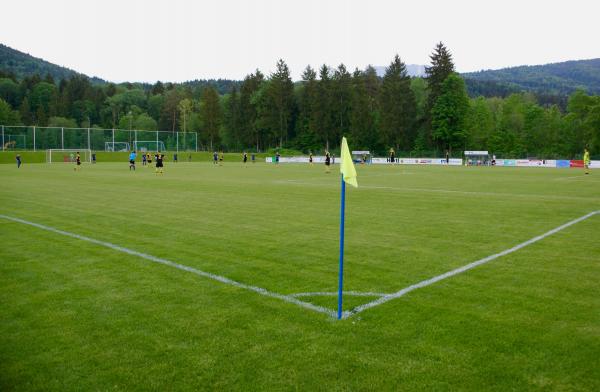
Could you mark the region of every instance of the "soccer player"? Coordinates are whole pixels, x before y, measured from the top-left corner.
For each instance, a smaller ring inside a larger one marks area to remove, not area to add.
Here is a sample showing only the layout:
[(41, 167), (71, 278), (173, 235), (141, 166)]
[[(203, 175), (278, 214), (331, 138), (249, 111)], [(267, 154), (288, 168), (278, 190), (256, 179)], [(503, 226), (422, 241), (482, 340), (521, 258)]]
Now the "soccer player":
[(247, 158), (247, 154), (245, 151), (243, 154), (243, 161), (244, 165), (246, 165), (248, 157)]
[(326, 151), (325, 161), (326, 169), (326, 173), (329, 173), (330, 171), (330, 165), (331, 159), (330, 155), (328, 151)]
[(178, 162), (178, 155), (176, 152), (173, 156), (173, 162), (176, 163)]
[(147, 160), (147, 158), (146, 154), (142, 153), (142, 165), (145, 166), (146, 166)]
[(590, 154), (587, 148), (585, 148), (584, 151), (583, 162), (586, 176), (588, 173), (589, 175), (590, 158)]
[(136, 169), (135, 164), (136, 155), (136, 151), (132, 151), (130, 154), (129, 159), (129, 169), (131, 172), (132, 168), (135, 172)]
[(213, 163), (215, 166), (218, 162), (218, 155), (216, 151), (213, 154)]
[(223, 164), (224, 158), (224, 154), (221, 150), (219, 157), (219, 166), (222, 166)]
[(389, 153), (389, 162), (393, 164), (395, 163), (395, 152), (393, 148), (390, 148)]
[(74, 169), (75, 171), (79, 171), (81, 168), (81, 159), (79, 151), (78, 153), (77, 151), (75, 159), (76, 161), (76, 167)]
[(152, 163), (152, 156), (149, 151), (146, 155), (147, 155), (147, 163), (149, 167)]
[(92, 159), (92, 164), (96, 164), (96, 153), (92, 153), (91, 157)]
[(313, 155), (311, 151), (309, 154), (309, 164), (312, 165), (313, 165)]
[(156, 167), (155, 172), (158, 174), (163, 174), (163, 162), (164, 156), (159, 150), (155, 156), (156, 163)]
[(449, 152), (450, 151), (446, 150), (446, 154), (445, 157), (446, 155), (445, 161), (446, 159), (446, 165), (449, 165)]
[(256, 158), (254, 153), (252, 153), (251, 156), (251, 160), (254, 165), (255, 161)]
[(276, 162), (274, 163), (279, 164), (280, 158), (280, 154), (278, 150), (276, 153)]
[(17, 168), (20, 168), (21, 164), (22, 164), (20, 154), (17, 154), (16, 156)]

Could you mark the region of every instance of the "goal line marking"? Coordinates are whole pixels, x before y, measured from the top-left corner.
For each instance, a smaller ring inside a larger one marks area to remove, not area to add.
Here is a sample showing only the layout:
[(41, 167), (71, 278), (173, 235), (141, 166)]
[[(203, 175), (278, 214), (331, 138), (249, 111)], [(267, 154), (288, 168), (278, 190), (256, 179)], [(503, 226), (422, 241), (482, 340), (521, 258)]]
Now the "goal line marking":
[(347, 318), (371, 308), (378, 306), (397, 298), (401, 297), (414, 290), (428, 286), (440, 281), (462, 273), (486, 263), (519, 250), (567, 228), (593, 216), (600, 213), (600, 211), (594, 211), (557, 227), (549, 231), (501, 252), (491, 255), (463, 266), (434, 277), (409, 286), (391, 294), (386, 295), (375, 300), (356, 307), (351, 310), (343, 312), (342, 318)]
[(235, 281), (226, 277), (214, 274), (168, 260), (113, 244), (109, 242), (98, 240), (85, 236), (73, 233), (21, 219), (0, 214), (0, 218), (34, 227), (51, 232), (91, 243), (124, 253), (142, 258), (152, 262), (161, 264), (188, 272), (229, 285), (257, 293), (264, 296), (275, 298), (297, 305), (303, 308), (329, 315), (331, 317), (335, 318), (336, 314), (334, 310), (303, 301), (291, 296), (277, 293), (258, 287)]
[[(21, 219), (0, 214), (0, 218), (27, 225), (58, 234), (88, 242), (124, 253), (145, 259), (155, 263), (161, 264), (196, 274), (203, 277), (236, 287), (257, 293), (264, 296), (276, 298), (289, 303), (336, 318), (336, 312), (331, 309), (300, 300), (299, 297), (314, 296), (329, 296), (337, 293), (325, 292), (301, 293), (286, 295), (269, 291), (263, 288), (235, 281), (226, 277), (214, 274), (168, 260), (113, 244), (109, 242), (99, 240)], [(486, 257), (442, 274), (409, 286), (391, 294), (375, 293), (366, 293), (351, 291), (343, 293), (352, 296), (380, 296), (375, 300), (356, 307), (351, 310), (343, 312), (341, 317), (345, 319), (371, 308), (378, 306), (397, 298), (401, 297), (414, 290), (428, 286), (440, 281), (462, 273), (483, 264), (517, 251), (593, 216), (600, 213), (599, 209), (568, 222), (549, 231), (501, 252)]]

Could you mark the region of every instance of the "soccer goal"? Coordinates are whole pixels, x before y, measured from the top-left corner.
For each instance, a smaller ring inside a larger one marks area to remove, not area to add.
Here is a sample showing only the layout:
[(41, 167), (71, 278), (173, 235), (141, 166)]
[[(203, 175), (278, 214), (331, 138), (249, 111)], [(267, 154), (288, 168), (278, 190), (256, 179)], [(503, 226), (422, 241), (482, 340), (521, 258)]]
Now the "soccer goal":
[(165, 145), (162, 141), (158, 141), (154, 140), (152, 141), (135, 141), (134, 144), (134, 150), (137, 151), (145, 152), (150, 151), (166, 151)]
[(110, 152), (116, 152), (120, 151), (122, 152), (126, 152), (130, 151), (130, 144), (127, 142), (105, 142), (105, 151)]
[(79, 151), (81, 158), (81, 162), (91, 162), (91, 156), (92, 154), (90, 149), (50, 149), (46, 151), (46, 163), (74, 163), (76, 160), (76, 156)]

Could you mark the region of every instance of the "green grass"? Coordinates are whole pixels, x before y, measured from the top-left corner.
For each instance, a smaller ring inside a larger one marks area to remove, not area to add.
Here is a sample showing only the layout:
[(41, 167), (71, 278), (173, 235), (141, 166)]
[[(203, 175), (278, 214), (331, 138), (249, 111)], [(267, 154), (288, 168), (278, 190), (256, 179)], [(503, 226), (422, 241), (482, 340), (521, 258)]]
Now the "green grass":
[[(596, 215), (519, 251), (341, 321), (313, 311), (103, 247), (0, 218), (0, 390), (578, 390), (600, 390), (600, 242), (600, 215)], [(206, 163), (167, 163), (164, 176), (155, 175), (153, 169), (138, 166), (137, 172), (128, 172), (126, 163), (98, 163), (74, 172), (71, 165), (0, 165), (0, 213), (112, 243), (283, 294), (337, 290), (339, 221), (339, 176), (324, 173), (323, 166), (254, 164), (245, 168), (232, 158), (222, 168)], [(592, 211), (600, 210), (600, 172), (585, 177), (580, 170), (559, 169), (380, 166), (359, 166), (359, 188), (347, 190), (345, 290), (391, 292), (513, 246)], [(312, 297), (304, 300), (335, 309), (336, 297)], [(375, 298), (346, 297), (345, 310)]]

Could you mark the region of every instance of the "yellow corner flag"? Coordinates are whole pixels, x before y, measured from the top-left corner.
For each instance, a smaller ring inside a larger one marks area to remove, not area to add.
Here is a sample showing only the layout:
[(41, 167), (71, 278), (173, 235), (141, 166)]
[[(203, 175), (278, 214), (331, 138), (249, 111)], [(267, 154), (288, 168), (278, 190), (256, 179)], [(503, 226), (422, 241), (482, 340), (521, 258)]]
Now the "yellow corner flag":
[(342, 175), (345, 182), (352, 185), (356, 188), (358, 186), (356, 178), (357, 176), (355, 168), (352, 159), (348, 146), (347, 141), (345, 137), (342, 138), (341, 153), (341, 158), (340, 171)]

